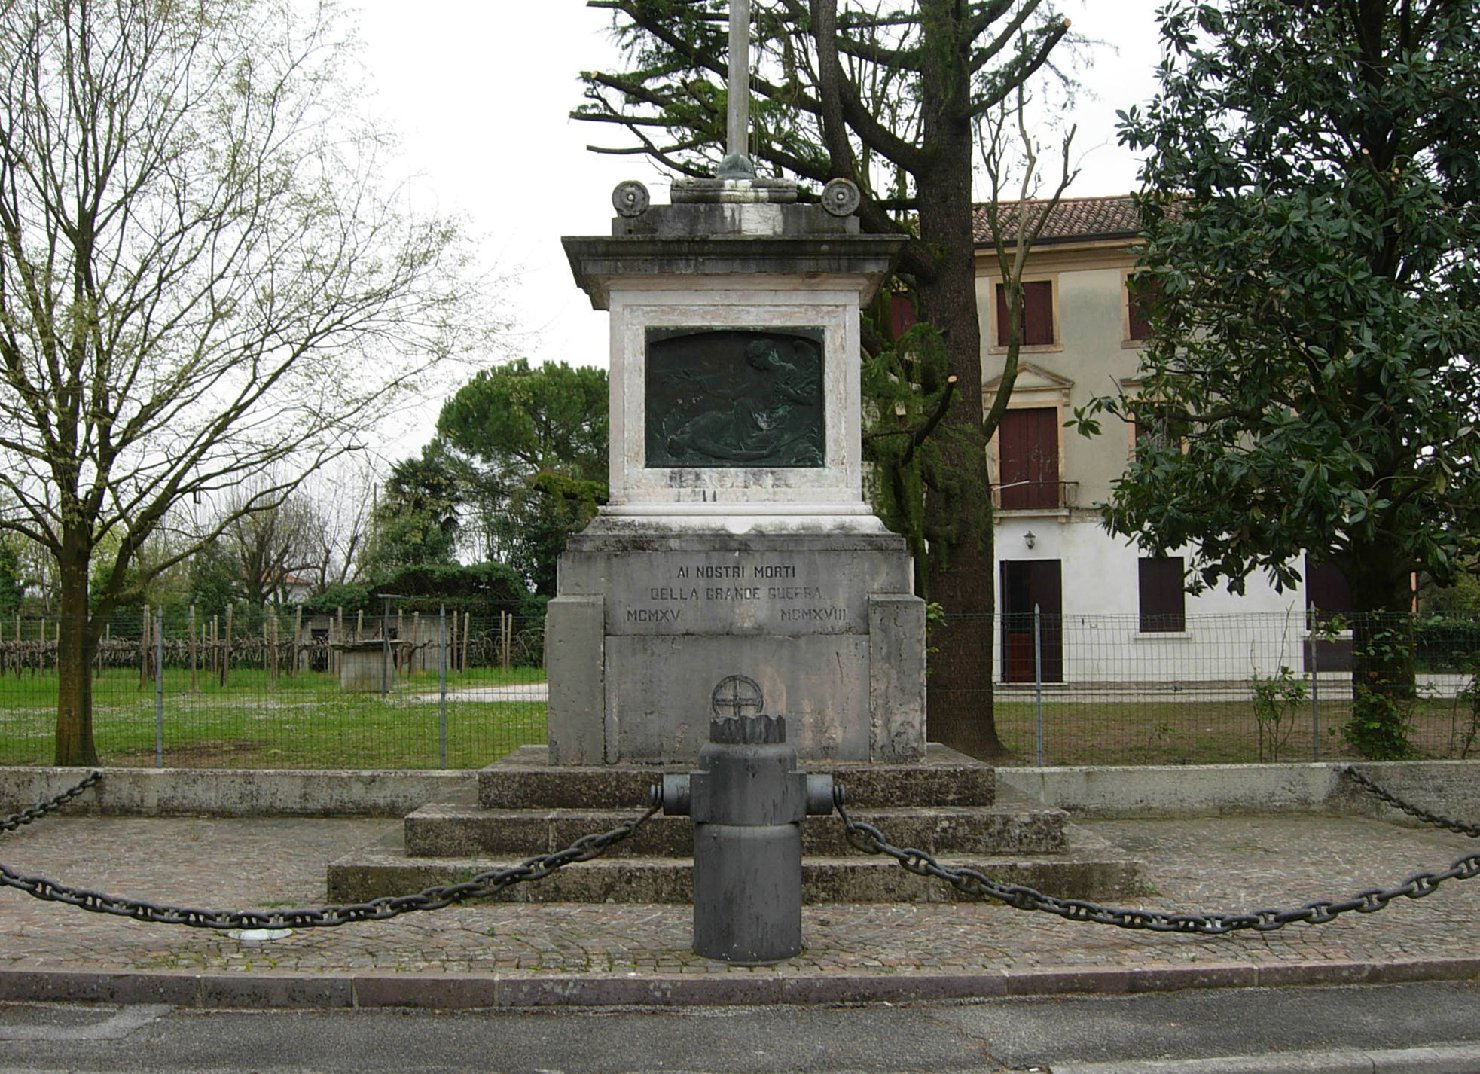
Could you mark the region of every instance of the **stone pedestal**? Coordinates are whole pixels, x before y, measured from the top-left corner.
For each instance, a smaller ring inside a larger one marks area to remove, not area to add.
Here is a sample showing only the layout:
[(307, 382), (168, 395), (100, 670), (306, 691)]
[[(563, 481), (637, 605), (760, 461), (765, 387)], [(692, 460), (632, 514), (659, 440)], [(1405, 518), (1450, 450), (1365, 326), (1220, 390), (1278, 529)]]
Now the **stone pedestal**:
[(912, 567), (903, 540), (884, 528), (863, 499), (859, 314), (888, 274), (903, 238), (861, 234), (847, 197), (804, 206), (789, 183), (714, 180), (675, 184), (673, 205), (648, 207), (645, 191), (618, 187), (612, 236), (564, 239), (576, 281), (611, 318), (611, 497), (588, 529), (569, 542), (546, 621), (550, 761), (558, 765), (693, 763), (715, 716), (782, 715), (803, 760), (909, 762), (924, 754), (924, 605), (912, 592)]
[(599, 524), (574, 539), (561, 562), (560, 594), (550, 603), (547, 620), (550, 758), (556, 764), (691, 762), (707, 738), (711, 718), (784, 712), (793, 744), (804, 759), (907, 762), (924, 755), (924, 605), (911, 591), (911, 566), (901, 538), (887, 533), (822, 534), (678, 532), (656, 527), (606, 527)]

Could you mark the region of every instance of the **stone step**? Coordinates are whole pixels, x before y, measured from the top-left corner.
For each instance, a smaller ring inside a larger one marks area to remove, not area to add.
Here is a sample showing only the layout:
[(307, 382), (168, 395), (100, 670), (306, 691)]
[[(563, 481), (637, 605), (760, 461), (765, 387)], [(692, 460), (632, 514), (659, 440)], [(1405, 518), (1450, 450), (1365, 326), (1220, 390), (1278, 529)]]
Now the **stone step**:
[[(546, 746), (525, 746), (478, 772), (478, 802), (489, 809), (540, 807), (555, 809), (595, 809), (642, 808), (649, 800), (650, 788), (667, 771), (689, 772), (696, 766), (549, 766)], [(802, 761), (800, 768), (809, 773), (830, 773), (846, 786), (851, 806), (885, 807), (929, 804), (933, 806), (991, 806), (996, 798), (995, 770), (991, 766), (932, 742), (921, 762), (909, 764), (863, 764)]]
[[(405, 850), (408, 857), (457, 857), (499, 853), (525, 857), (565, 848), (584, 835), (612, 830), (637, 815), (637, 810), (551, 809), (487, 809), (467, 802), (445, 802), (426, 805), (405, 817)], [(917, 847), (933, 854), (1056, 854), (1064, 851), (1066, 814), (1058, 809), (995, 807), (849, 807), (853, 819), (874, 825), (895, 845)], [(693, 823), (688, 817), (656, 815), (631, 838), (612, 848), (610, 855), (626, 857), (691, 857)], [(841, 821), (835, 816), (808, 818), (801, 828), (805, 855), (841, 855), (850, 852)]]
[[(1065, 853), (1028, 859), (1008, 855), (941, 856), (940, 863), (954, 867), (971, 866), (997, 882), (1028, 886), (1057, 897), (1094, 900), (1121, 899), (1143, 892), (1138, 862), (1083, 829), (1067, 825)], [(685, 858), (604, 858), (570, 865), (540, 882), (516, 884), (493, 898), (508, 902), (643, 903), (683, 904), (692, 901), (691, 860)], [(480, 873), (512, 865), (515, 861), (492, 856), (426, 858), (406, 856), (399, 834), (329, 865), (327, 898), (332, 902), (358, 902), (378, 897), (411, 894), (434, 885), (464, 881)], [(807, 857), (803, 862), (803, 900), (808, 903), (940, 902), (965, 899), (946, 883), (907, 872), (890, 859), (855, 852), (852, 856)]]

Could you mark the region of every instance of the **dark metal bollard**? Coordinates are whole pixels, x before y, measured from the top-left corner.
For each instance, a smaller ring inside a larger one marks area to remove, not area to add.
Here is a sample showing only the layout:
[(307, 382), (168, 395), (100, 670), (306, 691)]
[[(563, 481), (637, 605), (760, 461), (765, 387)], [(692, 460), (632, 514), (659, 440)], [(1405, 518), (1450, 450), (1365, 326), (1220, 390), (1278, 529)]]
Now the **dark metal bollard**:
[(713, 720), (708, 743), (700, 752), (698, 773), (664, 776), (661, 792), (666, 815), (691, 815), (694, 822), (694, 952), (706, 957), (744, 964), (770, 963), (796, 956), (801, 950), (801, 823), (806, 815), (827, 815), (834, 807), (832, 776), (798, 772), (796, 750), (785, 743), (785, 718), (760, 715)]

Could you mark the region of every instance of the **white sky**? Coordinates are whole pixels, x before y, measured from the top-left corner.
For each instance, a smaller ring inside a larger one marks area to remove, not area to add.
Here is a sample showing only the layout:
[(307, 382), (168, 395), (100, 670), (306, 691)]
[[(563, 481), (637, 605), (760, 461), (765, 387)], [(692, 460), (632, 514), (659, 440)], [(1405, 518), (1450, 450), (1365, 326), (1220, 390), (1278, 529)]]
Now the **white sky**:
[[(609, 234), (612, 187), (625, 178), (647, 183), (656, 202), (667, 201), (666, 180), (642, 158), (596, 155), (584, 147), (617, 131), (567, 118), (580, 99), (579, 71), (614, 66), (617, 56), (606, 32), (610, 13), (587, 8), (581, 0), (351, 0), (359, 9), (359, 30), (377, 97), (372, 107), (401, 134), (404, 163), (421, 193), (437, 210), (463, 218), (491, 267), (513, 278), (502, 299), (518, 323), (512, 351), (534, 361), (563, 360), (576, 364), (605, 364), (607, 351), (606, 313), (594, 311), (571, 277), (560, 243), (561, 235)], [(1061, 0), (1076, 32), (1101, 43), (1087, 50), (1092, 66), (1077, 73), (1085, 87), (1074, 115), (1079, 176), (1068, 193), (1081, 196), (1125, 193), (1135, 188), (1135, 161), (1115, 143), (1114, 111), (1150, 97), (1157, 58), (1154, 0)], [(393, 432), (384, 454), (389, 460), (416, 453), (431, 436), (440, 401), (431, 401), (424, 413)]]

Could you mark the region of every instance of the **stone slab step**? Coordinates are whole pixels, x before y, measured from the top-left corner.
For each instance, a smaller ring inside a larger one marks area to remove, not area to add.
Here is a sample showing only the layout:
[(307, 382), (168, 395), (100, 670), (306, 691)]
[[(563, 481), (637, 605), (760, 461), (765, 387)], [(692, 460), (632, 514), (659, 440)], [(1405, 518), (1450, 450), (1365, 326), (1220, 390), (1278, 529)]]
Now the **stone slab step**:
[[(405, 817), (405, 851), (409, 857), (458, 857), (500, 853), (525, 857), (561, 849), (587, 834), (612, 830), (637, 815), (637, 810), (551, 809), (488, 809), (464, 802), (445, 802), (426, 805)], [(1066, 815), (1062, 810), (997, 805), (982, 807), (849, 807), (854, 819), (877, 826), (894, 845), (918, 847), (932, 854), (1056, 854), (1064, 852)], [(612, 848), (610, 855), (626, 857), (691, 857), (693, 824), (689, 818), (656, 814), (632, 838)], [(842, 824), (834, 817), (810, 817), (802, 825), (803, 851), (805, 855), (842, 855), (850, 852)]]
[[(550, 766), (546, 746), (525, 746), (478, 773), (479, 803), (488, 808), (516, 808), (538, 806), (553, 808), (641, 808), (648, 802), (651, 785), (667, 771), (690, 772), (696, 766)], [(811, 762), (803, 760), (800, 767), (808, 773), (830, 773), (846, 785), (850, 805), (879, 807), (929, 804), (943, 806), (989, 806), (997, 798), (994, 767), (934, 743), (928, 745), (923, 761), (911, 764), (874, 764)]]
[[(1084, 830), (1069, 824), (1066, 852), (1052, 857), (1024, 858), (1009, 856), (942, 856), (941, 863), (955, 867), (970, 866), (997, 881), (1028, 886), (1057, 897), (1099, 900), (1124, 898), (1143, 892), (1139, 862)], [(515, 885), (493, 898), (508, 902), (647, 903), (683, 904), (692, 901), (691, 860), (672, 858), (605, 858), (568, 866), (542, 881)], [(464, 881), (477, 874), (515, 864), (495, 857), (407, 858), (398, 836), (331, 863), (328, 873), (328, 897), (331, 902), (357, 902), (378, 897), (410, 894), (434, 885)], [(941, 881), (913, 875), (886, 858), (857, 854), (847, 857), (809, 857), (803, 861), (803, 900), (809, 903), (942, 902), (966, 898)]]

